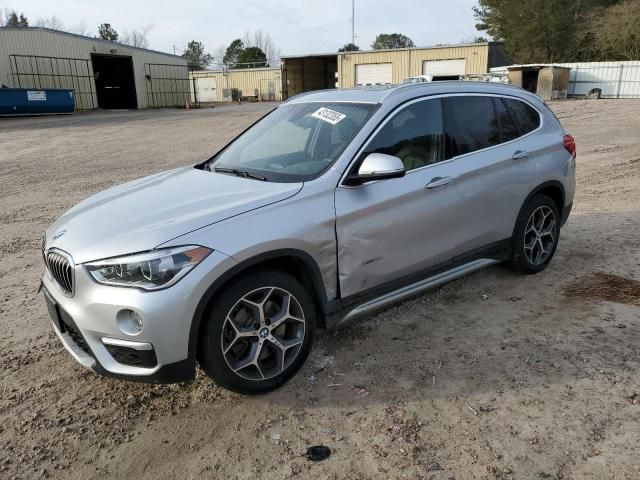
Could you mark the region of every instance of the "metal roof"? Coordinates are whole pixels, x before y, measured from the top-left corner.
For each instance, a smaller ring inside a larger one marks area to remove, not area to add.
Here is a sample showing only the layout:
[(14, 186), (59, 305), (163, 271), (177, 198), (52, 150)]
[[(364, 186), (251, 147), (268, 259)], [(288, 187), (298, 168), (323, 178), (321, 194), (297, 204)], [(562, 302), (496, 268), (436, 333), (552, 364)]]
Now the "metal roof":
[(18, 31), (22, 32), (37, 31), (43, 31), (55, 34), (68, 36), (87, 41), (102, 43), (109, 45), (116, 45), (125, 48), (127, 48), (164, 55), (176, 58), (180, 58), (184, 60), (182, 56), (160, 51), (137, 47), (118, 42), (110, 41), (63, 31), (42, 27), (0, 27), (0, 34), (3, 31), (12, 31), (10, 32)]
[(466, 47), (471, 48), (480, 46), (503, 45), (503, 42), (490, 41), (490, 42), (467, 43), (457, 44), (440, 44), (428, 46), (390, 49), (365, 50), (324, 53), (319, 53), (295, 55), (284, 55), (280, 57), (283, 59), (293, 59), (315, 57), (323, 57), (343, 55), (354, 55), (387, 52), (426, 50), (454, 48), (462, 48)]

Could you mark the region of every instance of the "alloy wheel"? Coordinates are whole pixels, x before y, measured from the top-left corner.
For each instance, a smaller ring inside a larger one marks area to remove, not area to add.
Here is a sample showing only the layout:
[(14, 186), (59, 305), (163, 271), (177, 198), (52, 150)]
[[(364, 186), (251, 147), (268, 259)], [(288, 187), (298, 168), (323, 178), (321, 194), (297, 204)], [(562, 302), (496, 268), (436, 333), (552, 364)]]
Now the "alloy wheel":
[(305, 316), (299, 301), (289, 292), (281, 288), (273, 287), (262, 287), (248, 293), (235, 303), (226, 316), (222, 330), (221, 346), (225, 360), (233, 372), (246, 379), (258, 381), (270, 379), (278, 375), (288, 368), (298, 355), (302, 347), (305, 334)]
[(550, 207), (544, 205), (535, 209), (530, 216), (526, 226), (524, 237), (524, 249), (525, 255), (530, 264), (537, 266), (546, 262), (553, 253), (554, 248), (556, 241), (556, 220), (554, 212)]

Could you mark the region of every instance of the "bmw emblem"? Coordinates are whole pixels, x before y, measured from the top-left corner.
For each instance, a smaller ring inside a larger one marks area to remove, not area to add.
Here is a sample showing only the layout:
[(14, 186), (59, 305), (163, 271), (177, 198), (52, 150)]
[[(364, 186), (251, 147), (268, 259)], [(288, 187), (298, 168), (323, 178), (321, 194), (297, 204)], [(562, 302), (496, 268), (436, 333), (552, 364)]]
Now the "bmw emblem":
[(59, 238), (65, 234), (66, 232), (66, 230), (64, 229), (62, 230), (58, 230), (60, 231), (55, 232), (53, 238), (54, 240)]

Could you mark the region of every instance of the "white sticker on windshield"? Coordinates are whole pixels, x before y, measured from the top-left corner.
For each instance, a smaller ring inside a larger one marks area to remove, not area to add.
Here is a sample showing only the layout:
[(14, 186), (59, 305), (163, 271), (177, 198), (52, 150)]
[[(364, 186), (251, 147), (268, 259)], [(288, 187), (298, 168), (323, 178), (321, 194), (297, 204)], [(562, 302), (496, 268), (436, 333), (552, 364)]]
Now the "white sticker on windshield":
[(333, 125), (335, 125), (344, 119), (346, 115), (336, 111), (323, 107), (313, 113), (312, 117), (325, 121)]

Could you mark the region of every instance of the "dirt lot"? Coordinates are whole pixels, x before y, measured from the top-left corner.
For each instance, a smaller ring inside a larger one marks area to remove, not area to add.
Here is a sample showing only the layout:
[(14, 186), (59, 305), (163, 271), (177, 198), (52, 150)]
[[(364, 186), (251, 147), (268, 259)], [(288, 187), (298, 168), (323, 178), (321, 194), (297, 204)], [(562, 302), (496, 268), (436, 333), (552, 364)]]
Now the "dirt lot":
[[(43, 269), (39, 249), (42, 232), (57, 216), (84, 197), (114, 184), (203, 158), (266, 110), (266, 106), (246, 105), (211, 110), (89, 114), (63, 118), (0, 120), (0, 462), (0, 478), (172, 478), (463, 479), (636, 479), (640, 476), (640, 311), (637, 280), (640, 276), (640, 101), (558, 101), (551, 106), (577, 141), (579, 182), (574, 211), (562, 233), (559, 249), (549, 269), (537, 276), (521, 277), (498, 267), (489, 268), (318, 340), (306, 368), (279, 392), (249, 399), (218, 388), (201, 375), (191, 385), (149, 386), (100, 378), (76, 365), (53, 334), (42, 297), (35, 293)], [(329, 445), (333, 454), (324, 462), (312, 463), (303, 457), (307, 447), (317, 444)]]

